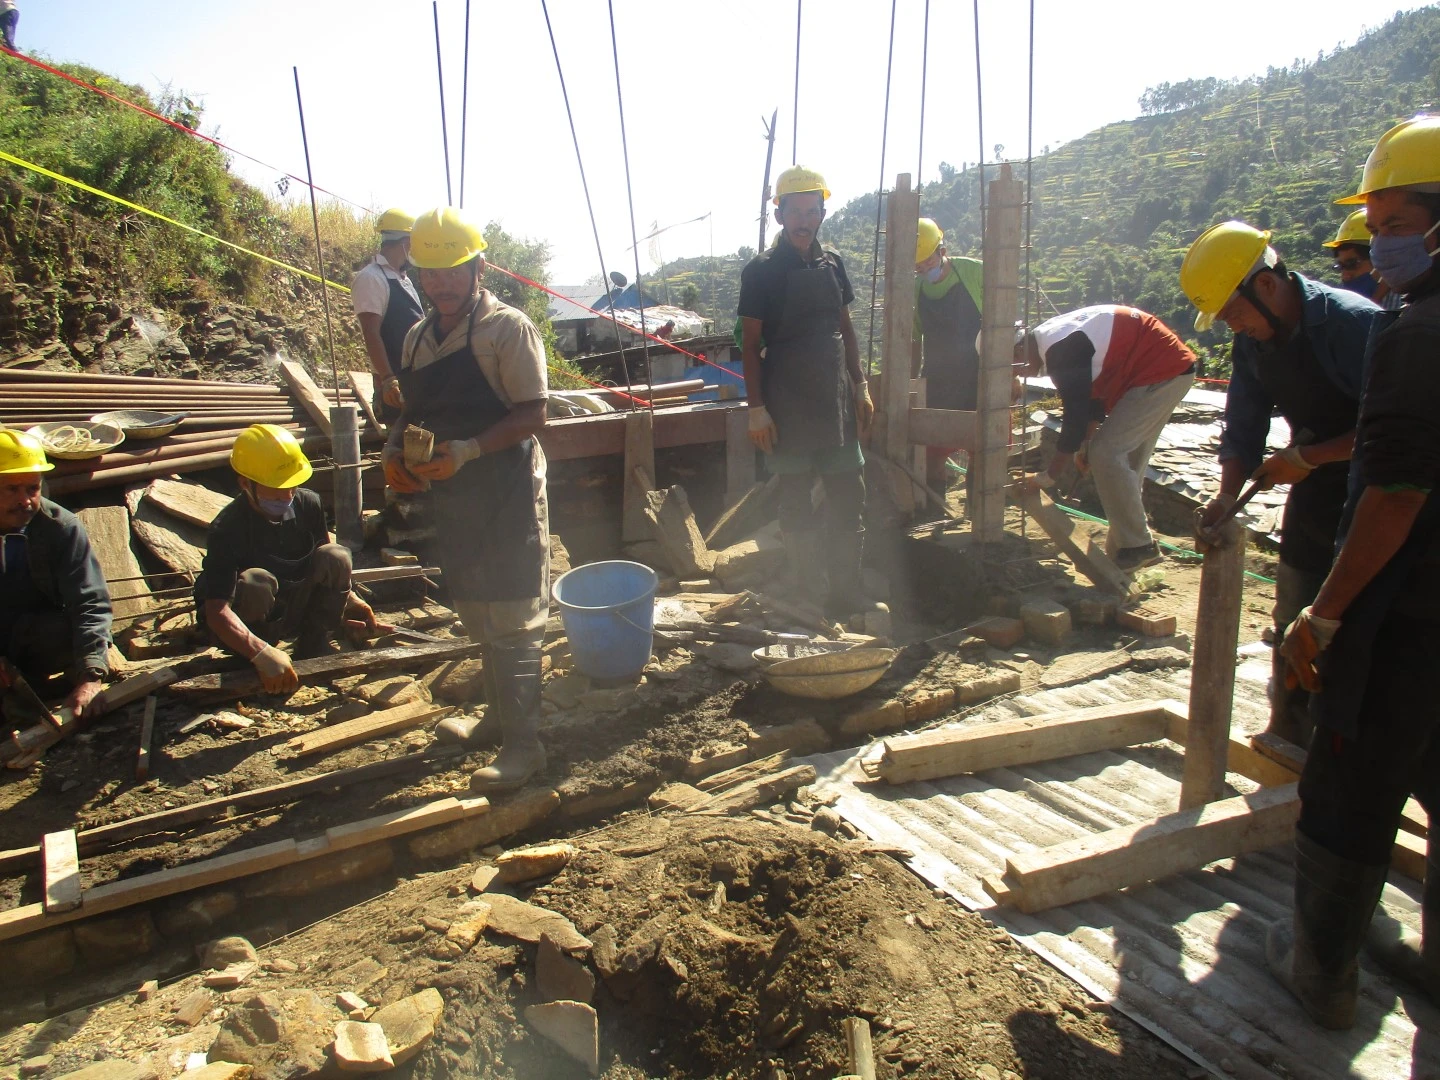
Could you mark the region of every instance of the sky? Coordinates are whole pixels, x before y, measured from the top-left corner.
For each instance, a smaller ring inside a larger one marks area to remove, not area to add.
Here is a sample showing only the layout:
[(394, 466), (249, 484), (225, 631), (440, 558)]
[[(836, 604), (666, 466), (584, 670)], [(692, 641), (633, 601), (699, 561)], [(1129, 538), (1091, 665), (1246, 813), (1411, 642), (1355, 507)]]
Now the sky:
[[(315, 184), (374, 209), (397, 205), (416, 213), (448, 201), (432, 4), (426, 0), (20, 0), (19, 48), (90, 65), (155, 92), (167, 86), (204, 103), (203, 131), (285, 172), (306, 175), (292, 66), (299, 71)], [(879, 182), (891, 8), (884, 0), (802, 0), (798, 124), (795, 109), (796, 0), (611, 0), (616, 27), (636, 234), (710, 215), (639, 244), (640, 270), (648, 274), (656, 256), (724, 255), (756, 243), (765, 148), (763, 120), (779, 108), (774, 174), (797, 160), (825, 173), (836, 207)], [(1137, 114), (1142, 90), (1159, 82), (1248, 76), (1347, 44), (1394, 12), (1341, 0), (1207, 1), (1035, 0), (1034, 152)], [(471, 0), (463, 205), (475, 217), (552, 247), (551, 281), (578, 285), (600, 267), (541, 0)], [(920, 118), (925, 0), (897, 0), (884, 177), (888, 188), (902, 171), (932, 182), (939, 162), (973, 163), (981, 153), (973, 3), (930, 0), (923, 157)], [(548, 0), (607, 269), (634, 276), (635, 262), (607, 4), (598, 0)], [(1015, 0), (978, 0), (985, 160), (1025, 158), (1030, 7)], [(460, 202), (465, 0), (440, 0), (438, 8), (451, 172), (449, 201)], [(279, 172), (236, 158), (235, 171), (272, 192)]]

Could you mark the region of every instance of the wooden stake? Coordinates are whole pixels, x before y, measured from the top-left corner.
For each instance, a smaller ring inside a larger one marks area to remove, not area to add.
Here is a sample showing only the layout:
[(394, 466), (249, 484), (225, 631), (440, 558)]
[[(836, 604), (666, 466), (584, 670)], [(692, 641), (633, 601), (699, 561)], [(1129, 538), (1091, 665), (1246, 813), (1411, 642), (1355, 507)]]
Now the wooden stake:
[(622, 497), (622, 543), (635, 543), (650, 539), (650, 527), (645, 516), (646, 496), (655, 484), (655, 457), (653, 415), (647, 408), (625, 413), (624, 426), (624, 483)]
[(358, 466), (361, 460), (357, 408), (353, 405), (336, 405), (329, 410), (332, 428), (331, 445), (332, 457), (337, 467), (332, 480), (336, 540), (352, 552), (359, 552), (364, 546), (362, 518), (363, 501), (361, 472)]
[(279, 358), (278, 363), (282, 376), (294, 395), (326, 437), (333, 435), (333, 429), (330, 413), (330, 405), (323, 392), (310, 376), (303, 366), (296, 362)]
[[(887, 197), (886, 214), (884, 298), (884, 317), (881, 364), (881, 409), (885, 413), (883, 455), (892, 462), (907, 464), (910, 455), (909, 422), (915, 293), (913, 268), (919, 216), (919, 193), (911, 190), (911, 174), (899, 174), (894, 189)], [(891, 472), (896, 507), (906, 515), (914, 509), (917, 501), (915, 489), (906, 478)]]
[(1213, 548), (1204, 556), (1199, 596), (1188, 714), (1189, 720), (1180, 805), (1182, 811), (1222, 798), (1230, 732), (1244, 567), (1245, 530), (1233, 520), (1222, 527), (1222, 545)]
[(155, 695), (150, 695), (145, 700), (144, 709), (135, 774), (138, 782), (148, 778), (151, 760), (151, 747), (157, 702)]
[(850, 1017), (842, 1022), (847, 1048), (847, 1066), (851, 1074), (864, 1080), (876, 1080), (876, 1070), (869, 1022), (862, 1018)]
[(748, 417), (745, 410), (735, 410), (726, 414), (726, 473), (725, 506), (727, 510), (736, 506), (754, 486), (756, 474), (755, 449), (749, 438)]
[(44, 868), (44, 910), (48, 913), (71, 911), (81, 906), (82, 894), (78, 863), (78, 853), (75, 830), (68, 829), (46, 834), (42, 841)]

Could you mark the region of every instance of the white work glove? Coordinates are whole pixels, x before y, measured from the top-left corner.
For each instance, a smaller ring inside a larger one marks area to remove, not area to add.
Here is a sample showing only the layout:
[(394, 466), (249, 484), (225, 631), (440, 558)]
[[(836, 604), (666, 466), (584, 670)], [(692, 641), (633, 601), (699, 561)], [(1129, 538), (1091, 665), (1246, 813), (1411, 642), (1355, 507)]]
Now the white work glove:
[(1024, 477), (1024, 486), (1031, 491), (1044, 490), (1052, 488), (1056, 485), (1056, 478), (1047, 471), (1041, 471)]
[(766, 454), (773, 453), (775, 443), (778, 441), (778, 432), (767, 408), (762, 405), (751, 405), (748, 409), (748, 422), (749, 436), (752, 444)]
[(274, 645), (266, 645), (252, 657), (250, 661), (260, 677), (262, 686), (267, 693), (276, 694), (287, 694), (294, 691), (299, 685), (299, 679), (288, 654)]
[(442, 444), (455, 460), (458, 467), (481, 456), (481, 452), (477, 438), (462, 440), (451, 440)]

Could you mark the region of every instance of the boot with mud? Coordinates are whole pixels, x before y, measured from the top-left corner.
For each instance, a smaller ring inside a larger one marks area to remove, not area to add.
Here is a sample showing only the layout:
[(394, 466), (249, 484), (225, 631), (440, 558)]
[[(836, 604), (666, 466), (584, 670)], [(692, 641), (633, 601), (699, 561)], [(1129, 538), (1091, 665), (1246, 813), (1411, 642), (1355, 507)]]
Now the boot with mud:
[(821, 534), (817, 528), (785, 532), (781, 535), (790, 576), (790, 591), (793, 598), (813, 606), (818, 611), (823, 607), (826, 595), (826, 573), (822, 550)]
[(1320, 1026), (1333, 1030), (1347, 1030), (1355, 1024), (1359, 982), (1358, 955), (1387, 876), (1388, 866), (1369, 866), (1343, 859), (1297, 831), (1295, 854), (1295, 910), (1292, 919), (1271, 924), (1267, 934), (1266, 955), (1271, 972), (1300, 1002), (1309, 1016)]
[(1366, 936), (1365, 947), (1370, 956), (1390, 974), (1428, 993), (1434, 1002), (1440, 1003), (1440, 861), (1434, 852), (1428, 849), (1421, 909), (1422, 931), (1419, 935), (1381, 910), (1377, 910)]
[(334, 639), (342, 624), (350, 590), (314, 586), (305, 602), (305, 608), (292, 656), (297, 661), (341, 652)]
[(518, 789), (546, 767), (546, 753), (537, 733), (542, 683), (542, 650), (534, 646), (515, 649), (491, 648), (497, 691), (496, 698), (487, 708), (487, 713), (498, 712), (503, 738), (501, 749), (490, 765), (476, 771), (471, 777), (470, 788), (478, 794), (500, 793)]
[(439, 723), (435, 730), (436, 740), (442, 743), (475, 747), (500, 744), (503, 736), (498, 701), (499, 693), (496, 682), (492, 647), (485, 646), (481, 654), (482, 672), (486, 705), (483, 713), (479, 715), (469, 714), (449, 717)]

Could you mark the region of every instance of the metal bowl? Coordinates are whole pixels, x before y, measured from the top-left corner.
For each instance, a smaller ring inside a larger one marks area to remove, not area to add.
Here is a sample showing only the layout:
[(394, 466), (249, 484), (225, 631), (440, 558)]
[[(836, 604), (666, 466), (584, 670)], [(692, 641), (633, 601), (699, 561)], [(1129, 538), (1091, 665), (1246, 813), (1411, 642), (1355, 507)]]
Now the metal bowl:
[(779, 691), (795, 696), (817, 699), (837, 699), (852, 695), (868, 688), (880, 680), (898, 653), (895, 649), (871, 648), (854, 648), (843, 652), (830, 652), (784, 660), (761, 669), (764, 678)]
[[(30, 427), (26, 432), (39, 441), (48, 457), (63, 460), (85, 460), (98, 457), (120, 445), (126, 439), (126, 433), (117, 425), (110, 423), (67, 421), (52, 421)], [(67, 429), (89, 433), (93, 443), (83, 449), (59, 449), (54, 441), (56, 435)]]
[(92, 422), (116, 425), (123, 430), (127, 439), (142, 440), (160, 438), (173, 432), (189, 414), (161, 411), (128, 409), (103, 412), (90, 417)]
[(788, 645), (783, 644), (764, 646), (753, 650), (752, 656), (763, 669), (787, 660), (849, 651), (855, 647), (852, 642), (812, 641), (806, 644)]

